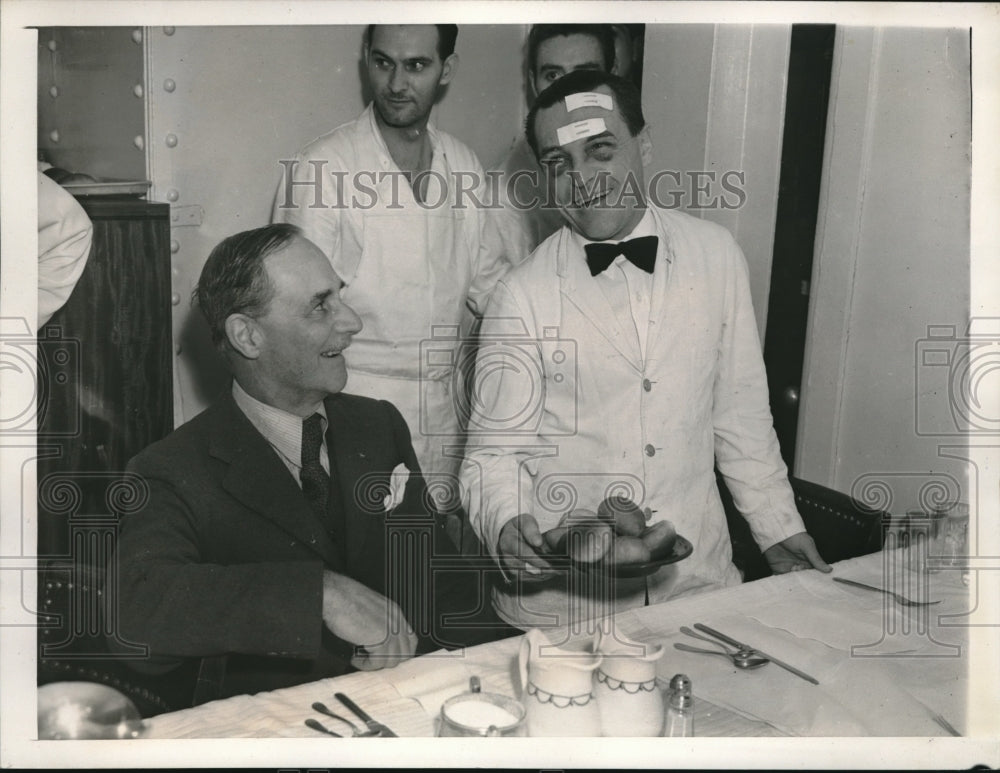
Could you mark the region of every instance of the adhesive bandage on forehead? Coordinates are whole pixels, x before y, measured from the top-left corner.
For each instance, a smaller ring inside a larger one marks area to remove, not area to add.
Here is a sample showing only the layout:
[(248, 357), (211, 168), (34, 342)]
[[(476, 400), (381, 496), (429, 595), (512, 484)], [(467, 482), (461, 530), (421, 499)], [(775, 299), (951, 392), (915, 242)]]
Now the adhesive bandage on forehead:
[(607, 130), (605, 122), (602, 118), (589, 118), (557, 128), (557, 139), (561, 147), (580, 139), (604, 133)]
[[(601, 118), (588, 118), (568, 124), (557, 129), (557, 138), (560, 145), (564, 146), (577, 140), (607, 132), (605, 121)], [(611, 95), (595, 92), (581, 92), (568, 95), (564, 99), (565, 107), (568, 113), (584, 107), (597, 107), (611, 111), (615, 108)]]
[(611, 95), (595, 92), (581, 92), (568, 95), (564, 100), (565, 107), (568, 112), (585, 107), (599, 107), (608, 110), (612, 110), (614, 106)]

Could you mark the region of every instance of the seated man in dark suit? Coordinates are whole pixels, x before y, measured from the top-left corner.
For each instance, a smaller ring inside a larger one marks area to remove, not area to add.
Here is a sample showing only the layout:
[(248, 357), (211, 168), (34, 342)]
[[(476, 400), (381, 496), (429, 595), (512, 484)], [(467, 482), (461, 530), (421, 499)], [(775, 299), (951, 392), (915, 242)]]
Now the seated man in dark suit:
[(405, 421), (391, 403), (341, 393), (348, 378), (343, 355), (363, 322), (339, 297), (342, 284), (326, 257), (293, 226), (278, 224), (234, 235), (215, 247), (203, 269), (195, 296), (234, 378), (229, 395), (139, 455), (128, 466), (149, 484), (148, 506), (123, 520), (118, 550), (120, 614), (116, 640), (147, 644), (151, 657), (137, 665), (145, 671), (169, 669), (186, 659), (226, 655), (224, 694), (255, 692), (341, 674), (353, 667), (367, 669), (392, 666), (422, 650), (462, 643), (460, 632), (437, 630), (442, 614), (441, 587), (471, 584), (431, 580), (433, 560), (451, 551), (442, 524), (431, 509)]

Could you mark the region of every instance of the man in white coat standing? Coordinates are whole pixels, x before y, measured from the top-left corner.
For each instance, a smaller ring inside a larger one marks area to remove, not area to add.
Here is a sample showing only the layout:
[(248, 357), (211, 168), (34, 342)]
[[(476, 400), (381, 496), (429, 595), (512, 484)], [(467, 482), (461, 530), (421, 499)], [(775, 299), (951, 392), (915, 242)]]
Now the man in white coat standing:
[[(716, 464), (775, 573), (814, 567), (829, 572), (797, 512), (770, 416), (765, 372), (753, 314), (745, 258), (728, 231), (718, 225), (653, 205), (646, 193), (643, 169), (652, 151), (638, 93), (632, 84), (613, 75), (594, 71), (570, 73), (543, 92), (529, 113), (525, 131), (542, 168), (553, 177), (556, 201), (567, 223), (497, 285), (482, 325), (475, 404), (462, 480), (471, 522), (509, 581), (494, 589), (494, 606), (502, 618), (518, 627), (557, 625), (740, 582), (714, 474)], [(667, 519), (694, 545), (693, 555), (643, 578), (619, 579), (603, 590), (547, 563), (542, 535), (574, 506), (594, 510), (608, 494), (624, 494), (652, 512), (651, 523)]]
[[(407, 421), (420, 464), (441, 510), (458, 505), (453, 487), (461, 460), (462, 426), (456, 399), (463, 389), (456, 376), (460, 330), (470, 327), (472, 313), (481, 315), (497, 279), (507, 269), (495, 224), (485, 218), (485, 177), (479, 160), (466, 145), (430, 124), (430, 113), (441, 89), (453, 79), (458, 66), (456, 25), (369, 25), (363, 53), (373, 100), (359, 117), (312, 141), (288, 162), (276, 196), (272, 221), (293, 223), (326, 254), (345, 285), (342, 296), (364, 320), (364, 331), (355, 337), (348, 365), (354, 392), (393, 402)], [(457, 542), (459, 526), (454, 520), (450, 532)]]

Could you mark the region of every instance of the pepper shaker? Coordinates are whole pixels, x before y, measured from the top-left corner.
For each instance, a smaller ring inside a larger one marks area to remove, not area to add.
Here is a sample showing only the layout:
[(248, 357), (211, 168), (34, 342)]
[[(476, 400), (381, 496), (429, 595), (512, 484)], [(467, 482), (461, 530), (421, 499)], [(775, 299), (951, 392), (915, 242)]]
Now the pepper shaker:
[(670, 680), (670, 690), (666, 715), (664, 736), (669, 737), (689, 737), (694, 735), (694, 710), (692, 692), (692, 682), (686, 674), (677, 674)]

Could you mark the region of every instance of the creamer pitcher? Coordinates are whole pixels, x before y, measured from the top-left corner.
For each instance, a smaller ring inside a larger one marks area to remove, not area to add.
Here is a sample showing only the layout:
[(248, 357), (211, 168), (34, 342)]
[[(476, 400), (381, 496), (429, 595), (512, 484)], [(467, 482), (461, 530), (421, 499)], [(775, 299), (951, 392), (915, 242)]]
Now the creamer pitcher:
[(656, 683), (656, 662), (664, 652), (664, 645), (653, 645), (634, 641), (613, 629), (607, 634), (599, 627), (594, 640), (594, 650), (602, 659), (596, 673), (595, 695), (602, 723), (602, 735), (607, 736), (658, 736), (662, 734), (664, 719), (663, 697)]
[(592, 652), (567, 650), (556, 647), (540, 629), (530, 629), (522, 639), (519, 660), (522, 689), (522, 701), (526, 710), (527, 733), (531, 736), (601, 736), (600, 714), (594, 698), (594, 672), (601, 662), (601, 656)]

